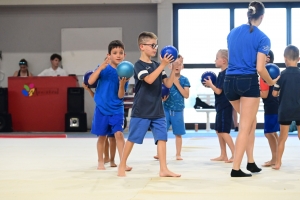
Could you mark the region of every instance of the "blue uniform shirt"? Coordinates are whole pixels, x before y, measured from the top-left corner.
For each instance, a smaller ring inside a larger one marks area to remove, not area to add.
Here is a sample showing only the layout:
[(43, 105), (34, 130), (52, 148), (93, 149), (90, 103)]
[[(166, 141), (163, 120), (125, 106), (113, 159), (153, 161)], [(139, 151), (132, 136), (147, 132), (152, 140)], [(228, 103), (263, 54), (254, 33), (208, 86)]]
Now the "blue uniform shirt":
[[(95, 91), (94, 100), (101, 113), (104, 115), (111, 115), (120, 114), (124, 113), (124, 107), (123, 98), (120, 99), (118, 96), (119, 84), (119, 78), (116, 69), (109, 65), (105, 68), (105, 69), (101, 71), (99, 77), (97, 86)], [(128, 85), (128, 81), (125, 85), (125, 92), (126, 90)]]
[(256, 67), (257, 57), (257, 53), (260, 52), (264, 54), (268, 55), (270, 48), (271, 44), (270, 43), (270, 39), (260, 30), (255, 26), (253, 26), (253, 31), (254, 32), (250, 33), (250, 25), (245, 24), (231, 30), (231, 31), (227, 37), (229, 59), (228, 62), (228, 67), (226, 75), (238, 75), (253, 74), (257, 73)]
[[(185, 107), (184, 102), (184, 98), (176, 86), (175, 87), (174, 83), (170, 89), (170, 93), (168, 98), (164, 103), (164, 107), (169, 110), (176, 111), (182, 111), (184, 108)], [(183, 88), (186, 87), (190, 87), (190, 85), (189, 80), (185, 77), (181, 75), (179, 79), (180, 84)]]

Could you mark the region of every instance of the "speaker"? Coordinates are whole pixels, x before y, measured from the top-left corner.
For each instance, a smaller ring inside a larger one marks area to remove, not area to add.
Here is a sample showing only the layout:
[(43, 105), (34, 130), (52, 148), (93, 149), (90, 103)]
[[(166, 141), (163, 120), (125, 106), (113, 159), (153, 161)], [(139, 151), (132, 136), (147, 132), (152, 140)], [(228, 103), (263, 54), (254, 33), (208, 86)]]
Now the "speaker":
[(12, 132), (12, 121), (11, 114), (6, 114), (8, 113), (4, 114), (0, 113), (0, 132)]
[(66, 113), (65, 116), (65, 132), (87, 132), (87, 117), (86, 113)]
[(80, 87), (70, 87), (68, 88), (67, 89), (67, 112), (70, 113), (84, 113), (84, 88)]
[(6, 88), (0, 88), (0, 113), (8, 113), (8, 89)]

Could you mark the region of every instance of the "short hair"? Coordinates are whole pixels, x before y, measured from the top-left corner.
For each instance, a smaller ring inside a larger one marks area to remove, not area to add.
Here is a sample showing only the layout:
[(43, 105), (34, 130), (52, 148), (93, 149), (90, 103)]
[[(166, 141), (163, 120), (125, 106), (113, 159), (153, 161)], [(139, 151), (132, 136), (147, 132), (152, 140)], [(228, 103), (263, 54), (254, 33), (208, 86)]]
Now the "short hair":
[(274, 55), (272, 51), (270, 50), (268, 55), (270, 60), (269, 63), (273, 63), (274, 61)]
[(248, 22), (250, 26), (250, 34), (253, 30), (253, 24), (252, 26), (251, 21), (252, 19), (256, 20), (265, 13), (265, 8), (263, 3), (259, 1), (253, 1), (249, 3), (247, 14), (248, 18)]
[(227, 60), (228, 62), (228, 50), (226, 49), (221, 49), (217, 52), (221, 55), (221, 57)]
[(152, 39), (156, 39), (158, 38), (154, 33), (150, 32), (143, 31), (145, 32), (141, 32), (138, 37), (138, 46), (145, 43), (147, 41), (145, 40)]
[(19, 65), (23, 65), (28, 66), (28, 62), (24, 59), (22, 59), (19, 61)]
[(296, 46), (292, 45), (288, 45), (285, 49), (284, 53), (284, 57), (289, 60), (294, 61), (298, 61), (299, 59), (299, 50)]
[(118, 48), (120, 48), (124, 50), (125, 50), (125, 45), (119, 40), (114, 40), (110, 42), (108, 46), (108, 54), (111, 54), (112, 49), (120, 47)]
[(58, 54), (55, 53), (51, 55), (50, 59), (51, 61), (57, 58), (57, 60), (58, 58), (60, 62), (62, 59), (62, 57)]

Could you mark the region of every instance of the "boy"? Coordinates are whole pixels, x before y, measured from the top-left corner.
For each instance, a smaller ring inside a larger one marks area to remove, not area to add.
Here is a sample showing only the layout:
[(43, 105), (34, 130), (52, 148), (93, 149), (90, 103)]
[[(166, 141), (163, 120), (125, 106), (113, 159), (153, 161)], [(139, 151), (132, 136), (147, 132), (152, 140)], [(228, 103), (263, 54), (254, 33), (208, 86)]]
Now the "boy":
[[(233, 107), (227, 99), (223, 91), (223, 86), (226, 72), (228, 64), (228, 50), (224, 49), (220, 49), (216, 54), (215, 67), (222, 69), (218, 76), (216, 81), (216, 85), (213, 84), (210, 78), (205, 80), (204, 85), (210, 87), (214, 91), (215, 99), (215, 106), (217, 114), (216, 113), (215, 129), (218, 136), (221, 151), (221, 155), (219, 157), (211, 159), (213, 161), (224, 161), (227, 163), (233, 162), (234, 148), (234, 144), (232, 139), (230, 135), (230, 131), (232, 123), (232, 113)], [(228, 161), (226, 150), (226, 144), (228, 145), (231, 151), (232, 155)]]
[[(105, 170), (104, 163), (103, 155), (104, 147), (106, 136), (110, 134), (114, 134), (120, 158), (121, 159), (125, 141), (123, 135), (124, 111), (123, 98), (125, 94), (125, 90), (128, 86), (128, 82), (125, 78), (119, 79), (116, 69), (117, 65), (124, 60), (125, 54), (124, 50), (125, 48), (123, 43), (119, 40), (115, 40), (109, 43), (107, 57), (103, 63), (90, 75), (88, 82), (91, 85), (98, 81), (98, 83), (95, 91), (94, 98), (96, 105), (93, 118), (91, 132), (92, 133), (98, 136), (97, 148), (98, 158), (98, 170)], [(125, 170), (129, 171), (132, 169), (126, 166)]]
[(162, 177), (178, 177), (181, 176), (168, 170), (166, 160), (166, 148), (167, 134), (166, 121), (161, 98), (162, 81), (165, 86), (169, 88), (172, 86), (175, 74), (173, 69), (169, 78), (167, 78), (164, 68), (171, 62), (173, 61), (173, 57), (170, 55), (165, 55), (161, 60), (161, 64), (151, 60), (151, 57), (155, 56), (157, 52), (157, 37), (154, 33), (148, 32), (142, 32), (138, 38), (138, 44), (141, 54), (140, 59), (135, 64), (134, 70), (135, 88), (135, 94), (130, 122), (128, 139), (126, 142), (118, 172), (118, 176), (125, 176), (126, 162), (129, 155), (133, 147), (134, 143), (142, 144), (143, 140), (148, 129), (149, 126), (154, 134), (155, 143), (157, 146), (158, 155), (160, 163), (160, 170), (159, 175)]
[[(116, 149), (116, 141), (113, 134), (111, 134), (106, 137), (106, 138), (104, 146), (104, 163), (106, 163), (110, 162), (110, 166), (113, 167), (117, 167), (116, 163), (115, 165), (115, 159), (114, 161)], [(91, 97), (94, 98), (94, 91), (86, 85), (83, 82), (82, 84), (83, 88), (88, 91)], [(110, 153), (110, 157), (109, 155)]]
[[(278, 143), (278, 138), (277, 131), (279, 131), (278, 114), (278, 108), (279, 104), (278, 97), (274, 97), (272, 94), (273, 88), (273, 86), (270, 86), (264, 82), (262, 78), (260, 78), (260, 95), (263, 101), (264, 105), (264, 134), (268, 141), (270, 148), (272, 156), (271, 160), (266, 162), (261, 166), (266, 167), (270, 167), (275, 164), (276, 160), (277, 147)], [(266, 63), (273, 63), (274, 59), (274, 55), (272, 51), (270, 50), (268, 55), (267, 58)]]
[(300, 70), (297, 66), (299, 59), (299, 50), (296, 46), (290, 45), (285, 48), (284, 54), (286, 69), (281, 72), (280, 78), (276, 84), (274, 85), (274, 89), (272, 93), (275, 97), (279, 96), (279, 102), (278, 119), (280, 126), (280, 133), (278, 143), (278, 147), (276, 161), (275, 166), (271, 167), (274, 169), (279, 170), (281, 166), (282, 162), (282, 156), (284, 151), (285, 143), (287, 139), (288, 135), (289, 127), (292, 121), (296, 121), (298, 132), (298, 136), (300, 140), (300, 88), (299, 84), (300, 74)]
[[(174, 83), (170, 89), (170, 95), (163, 99), (164, 103), (163, 104), (166, 117), (167, 125), (167, 132), (171, 124), (174, 136), (175, 134), (176, 154), (176, 160), (183, 160), (181, 156), (182, 140), (182, 135), (186, 134), (185, 128), (183, 111), (184, 107), (184, 98), (189, 98), (189, 90), (190, 84), (188, 79), (180, 74), (180, 73), (183, 68), (183, 59), (181, 55), (178, 55), (178, 58), (171, 64), (171, 68), (175, 73)], [(158, 156), (154, 156), (155, 159), (158, 159)]]

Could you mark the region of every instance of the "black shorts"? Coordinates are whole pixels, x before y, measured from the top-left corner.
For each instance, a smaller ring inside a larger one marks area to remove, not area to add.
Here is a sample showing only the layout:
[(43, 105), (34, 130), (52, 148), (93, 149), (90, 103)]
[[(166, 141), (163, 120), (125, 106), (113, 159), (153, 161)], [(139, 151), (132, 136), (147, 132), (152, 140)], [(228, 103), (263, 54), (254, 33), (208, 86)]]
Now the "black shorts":
[(228, 106), (224, 108), (217, 112), (216, 116), (215, 125), (215, 130), (220, 133), (230, 133), (232, 122), (232, 110), (233, 110), (231, 106)]
[[(291, 121), (279, 121), (279, 124), (282, 125), (289, 125), (293, 122)], [(299, 126), (300, 126), (300, 121), (296, 121), (296, 125)]]

